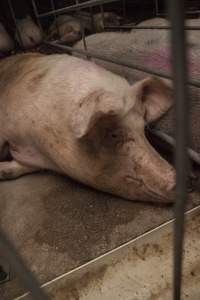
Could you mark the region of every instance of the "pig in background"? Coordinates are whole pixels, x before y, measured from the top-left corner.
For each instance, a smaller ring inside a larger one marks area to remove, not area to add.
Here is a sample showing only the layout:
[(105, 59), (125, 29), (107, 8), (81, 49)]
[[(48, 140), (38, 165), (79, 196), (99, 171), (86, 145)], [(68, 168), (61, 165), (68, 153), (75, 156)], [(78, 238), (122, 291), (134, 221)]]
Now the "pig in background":
[[(148, 38), (147, 40), (152, 43), (157, 43), (158, 47), (160, 45), (165, 46), (169, 45), (170, 35), (170, 30), (162, 30), (148, 29), (148, 31), (142, 29), (138, 30), (136, 29), (132, 29), (131, 32), (132, 33), (139, 39), (140, 37), (140, 44), (143, 40), (144, 46), (146, 41), (145, 35), (146, 36), (148, 32), (151, 36), (151, 39)], [(166, 19), (162, 18), (153, 18), (141, 22), (137, 25), (140, 26), (170, 26), (170, 22)], [(200, 30), (187, 30), (186, 33), (187, 34), (187, 38), (188, 46), (193, 46), (198, 45), (198, 41), (200, 38)], [(200, 19), (198, 18), (196, 19), (186, 19), (185, 22), (185, 26), (199, 26), (200, 24)]]
[[(134, 29), (130, 32), (106, 32), (94, 34), (87, 37), (86, 41), (89, 51), (94, 51), (98, 54), (100, 54), (120, 60), (120, 59), (142, 66), (146, 66), (150, 65), (152, 69), (156, 70), (165, 69), (167, 66), (167, 71), (170, 71), (170, 64), (166, 65), (165, 57), (169, 56), (170, 48), (170, 30), (150, 30), (143, 29), (138, 30)], [(125, 77), (130, 81), (135, 77), (135, 70), (110, 63), (109, 63), (94, 59), (100, 64), (106, 68)], [(197, 31), (188, 31), (188, 37), (190, 56), (193, 60), (198, 59), (198, 53), (200, 33)], [(164, 26), (168, 25), (168, 20), (160, 18), (155, 18), (139, 23), (138, 26), (144, 26), (153, 25)], [(187, 25), (197, 25), (200, 20), (187, 20)], [(81, 40), (73, 47), (76, 49), (83, 49), (83, 44)], [(194, 79), (196, 73), (191, 74)], [(78, 56), (80, 54), (74, 54)]]
[[(1, 97), (0, 108), (0, 179), (11, 179), (43, 169), (53, 170), (71, 177), (94, 188), (132, 200), (163, 202), (170, 202), (174, 200), (175, 170), (151, 147), (144, 134), (144, 127), (146, 123), (150, 123), (161, 117), (172, 105), (172, 89), (166, 81), (153, 77), (148, 77), (131, 85), (123, 78), (112, 73), (91, 62), (70, 56), (63, 55), (20, 54), (0, 61), (0, 93)], [(8, 156), (14, 160), (7, 161)]]
[(17, 29), (15, 33), (15, 38), (20, 46), (25, 49), (32, 48), (41, 43), (43, 39), (43, 34), (40, 29), (38, 25), (34, 22), (30, 15), (28, 15), (22, 19), (17, 20)]
[(94, 28), (95, 32), (100, 32), (104, 31), (104, 27), (109, 26), (119, 26), (122, 20), (122, 17), (115, 14), (116, 13), (108, 12), (104, 12), (103, 16), (102, 17), (102, 13), (95, 14), (94, 17)]
[(14, 42), (6, 30), (3, 24), (1, 22), (0, 24), (0, 52), (8, 52), (14, 49), (14, 46), (15, 48)]
[(73, 43), (81, 39), (81, 24), (80, 20), (76, 17), (69, 15), (60, 15), (54, 20), (52, 25), (50, 27), (48, 34), (47, 40), (58, 40), (62, 42), (69, 43)]
[[(169, 30), (134, 30), (130, 33), (108, 32), (96, 34), (87, 37), (86, 39), (88, 50), (94, 53), (100, 54), (109, 58), (113, 58), (124, 61), (127, 63), (131, 63), (137, 66), (145, 67), (158, 72), (171, 73), (170, 44)], [(190, 146), (200, 155), (200, 125), (199, 121), (200, 111), (200, 89), (192, 87), (190, 89), (189, 113), (191, 120), (191, 137)], [(199, 31), (188, 31), (188, 51), (189, 57), (188, 62), (188, 67), (190, 75), (190, 79), (200, 81), (199, 50)], [(147, 73), (139, 71), (97, 59), (92, 59), (98, 64), (113, 72), (126, 78), (131, 83), (146, 77)], [(162, 130), (170, 135), (174, 135), (174, 129), (173, 125), (174, 117), (174, 112), (172, 108), (169, 113), (164, 116), (159, 121), (155, 123), (155, 128)], [(166, 20), (158, 19), (156, 20), (148, 20), (138, 25), (165, 25), (166, 25)], [(198, 24), (199, 19), (195, 20), (188, 20), (186, 24)], [(83, 45), (81, 41), (74, 46), (77, 49), (83, 49)], [(83, 55), (73, 53), (77, 56), (85, 56)]]
[(100, 32), (104, 30), (104, 26), (116, 26), (120, 24), (121, 17), (111, 12), (105, 12), (103, 17), (101, 13), (95, 14), (91, 17), (90, 13), (86, 13), (81, 12), (74, 15), (75, 16), (67, 15), (61, 15), (56, 18), (53, 22), (49, 29), (47, 40), (59, 40), (65, 43), (73, 43), (81, 39), (82, 34), (81, 31), (81, 25), (86, 34), (90, 34), (96, 32)]

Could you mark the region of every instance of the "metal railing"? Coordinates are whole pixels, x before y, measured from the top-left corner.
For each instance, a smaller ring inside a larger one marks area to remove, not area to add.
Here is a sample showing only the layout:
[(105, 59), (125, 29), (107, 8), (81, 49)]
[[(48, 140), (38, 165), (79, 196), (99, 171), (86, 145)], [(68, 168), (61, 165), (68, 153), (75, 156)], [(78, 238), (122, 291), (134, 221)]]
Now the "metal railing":
[[(171, 45), (173, 64), (173, 72), (172, 77), (174, 85), (176, 104), (176, 166), (177, 178), (176, 193), (175, 216), (174, 241), (174, 265), (173, 288), (173, 300), (179, 300), (181, 297), (182, 258), (184, 234), (184, 215), (187, 196), (186, 186), (188, 166), (187, 150), (188, 134), (188, 119), (187, 115), (188, 95), (188, 84), (200, 88), (200, 83), (192, 80), (188, 80), (187, 71), (185, 33), (188, 30), (199, 30), (200, 27), (193, 26), (184, 28), (184, 0), (170, 0), (169, 3), (171, 26), (154, 26), (148, 27), (144, 26), (138, 27), (135, 26), (129, 27), (125, 24), (124, 28), (147, 29), (153, 29), (157, 30), (164, 29), (171, 29)], [(11, 264), (26, 289), (28, 289), (35, 299), (42, 300), (49, 299), (47, 295), (40, 289), (39, 284), (36, 279), (19, 256), (15, 249), (4, 233), (0, 229), (0, 249), (5, 251), (5, 257)], [(88, 57), (92, 57), (148, 73), (166, 78), (172, 78), (167, 74), (153, 71), (143, 66), (139, 66), (124, 60), (119, 60), (94, 53), (96, 52), (87, 50), (87, 44), (84, 33), (84, 29), (82, 27), (82, 35), (84, 42), (84, 50), (73, 49), (72, 47), (62, 45), (57, 42), (48, 43), (50, 46), (59, 48), (66, 51), (78, 52), (84, 54)], [(51, 16), (55, 18), (60, 14), (100, 5), (102, 14), (103, 14), (103, 4), (120, 1), (121, 0), (92, 0), (79, 3), (77, 0), (76, 4), (56, 10), (54, 0), (50, 0), (51, 6), (51, 11), (39, 14), (35, 0), (32, 0), (33, 9), (41, 27), (40, 19)], [(156, 16), (159, 16), (159, 9), (158, 0), (155, 0), (155, 8)], [(123, 0), (123, 12), (126, 13), (126, 5), (125, 0)]]
[(169, 8), (172, 27), (171, 36), (171, 45), (172, 59), (173, 75), (175, 99), (175, 110), (176, 116), (175, 120), (176, 136), (176, 191), (175, 214), (174, 243), (174, 265), (173, 288), (173, 299), (177, 300), (181, 298), (182, 266), (184, 230), (184, 215), (187, 198), (187, 182), (188, 160), (187, 153), (189, 120), (188, 111), (188, 92), (187, 79), (188, 75), (186, 57), (186, 46), (184, 26), (184, 0), (169, 0)]

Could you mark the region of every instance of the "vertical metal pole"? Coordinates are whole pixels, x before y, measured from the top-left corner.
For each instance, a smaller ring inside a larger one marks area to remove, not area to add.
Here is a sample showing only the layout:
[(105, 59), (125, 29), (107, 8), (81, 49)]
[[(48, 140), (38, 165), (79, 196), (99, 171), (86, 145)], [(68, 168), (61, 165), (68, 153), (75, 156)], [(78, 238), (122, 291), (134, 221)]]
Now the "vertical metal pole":
[(158, 16), (159, 12), (159, 7), (158, 0), (155, 0), (155, 5), (156, 17)]
[(176, 113), (176, 122), (175, 126), (176, 130), (176, 188), (175, 217), (174, 238), (174, 259), (173, 282), (173, 300), (180, 300), (181, 295), (182, 273), (183, 244), (184, 238), (184, 215), (187, 198), (187, 172), (188, 165), (187, 154), (188, 132), (188, 96), (187, 79), (186, 48), (184, 25), (184, 15), (185, 5), (184, 0), (169, 0), (169, 9), (172, 25), (171, 39), (173, 71), (174, 87), (176, 103), (175, 107)]
[(91, 28), (94, 29), (94, 20), (93, 9), (94, 8), (90, 7), (90, 11), (91, 23)]
[(103, 30), (104, 32), (105, 24), (104, 13), (104, 9), (102, 4), (100, 7), (101, 15), (103, 23)]
[(23, 261), (19, 256), (15, 248), (7, 237), (5, 233), (0, 229), (0, 250), (4, 253), (4, 257), (9, 261), (13, 268), (13, 269), (19, 277), (24, 287), (29, 290), (31, 294), (35, 299), (40, 300), (50, 300), (49, 298), (44, 291), (40, 287), (38, 282), (35, 277), (29, 270)]
[(56, 25), (56, 28), (59, 39), (61, 37), (59, 28), (58, 24), (57, 15), (55, 12), (56, 8), (55, 9), (55, 4), (54, 0), (50, 0), (51, 8), (54, 13), (53, 17), (54, 15), (54, 21)]
[[(80, 16), (81, 33), (83, 42), (84, 50), (87, 51), (87, 45), (85, 37), (85, 29), (83, 25), (83, 22)], [(87, 55), (86, 57), (89, 61), (90, 60), (90, 56)], [(76, 4), (79, 4), (79, 0), (76, 0)], [(82, 11), (78, 8), (77, 11), (78, 12)]]
[(35, 0), (32, 0), (32, 5), (35, 17), (37, 19), (37, 23), (42, 33), (44, 34), (44, 31), (42, 26), (41, 23), (39, 16), (39, 15), (36, 3), (35, 4)]
[(8, 0), (8, 3), (12, 18), (14, 22), (17, 36), (21, 45), (22, 50), (25, 51), (25, 50), (21, 36), (19, 29), (17, 25), (17, 21), (15, 15), (14, 8), (13, 10), (12, 0)]
[(126, 4), (126, 0), (123, 0), (122, 3), (123, 8), (122, 6), (123, 14), (123, 18), (126, 19), (126, 6), (127, 8)]

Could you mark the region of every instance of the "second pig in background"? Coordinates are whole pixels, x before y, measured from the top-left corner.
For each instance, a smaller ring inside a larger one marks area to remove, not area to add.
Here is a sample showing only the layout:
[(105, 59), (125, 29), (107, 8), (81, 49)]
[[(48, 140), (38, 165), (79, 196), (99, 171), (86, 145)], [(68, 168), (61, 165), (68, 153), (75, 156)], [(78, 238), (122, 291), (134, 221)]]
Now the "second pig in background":
[(34, 21), (30, 15), (28, 15), (23, 18), (24, 19), (18, 19), (17, 22), (17, 28), (15, 33), (15, 37), (17, 41), (21, 47), (26, 49), (34, 47), (42, 42), (43, 38), (43, 34), (39, 27)]

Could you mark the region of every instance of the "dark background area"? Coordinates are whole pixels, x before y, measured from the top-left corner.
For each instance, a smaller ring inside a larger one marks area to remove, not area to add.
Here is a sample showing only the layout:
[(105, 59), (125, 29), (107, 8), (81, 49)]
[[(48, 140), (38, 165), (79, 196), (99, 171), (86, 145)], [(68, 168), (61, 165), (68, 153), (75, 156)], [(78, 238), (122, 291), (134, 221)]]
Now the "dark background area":
[[(154, 16), (156, 15), (155, 0), (120, 0), (122, 1), (115, 2), (108, 4), (103, 5), (105, 11), (113, 11), (117, 13), (123, 15), (126, 11), (126, 16), (134, 18), (135, 21), (143, 19)], [(22, 18), (28, 14), (34, 17), (33, 9), (31, 0), (10, 0), (11, 4), (12, 3), (16, 18)], [(14, 29), (14, 24), (13, 19), (10, 12), (9, 4), (9, 0), (0, 0), (0, 19), (4, 24), (9, 32), (12, 32)], [(39, 11), (41, 13), (47, 12), (51, 10), (51, 0), (35, 0)], [(200, 1), (194, 0), (187, 0), (187, 10), (189, 13), (195, 10), (200, 10)], [(73, 5), (75, 4), (75, 0), (55, 0), (55, 5), (57, 9), (60, 8)], [(159, 13), (165, 13), (165, 1), (161, 0), (158, 0)], [(100, 5), (92, 8), (92, 12), (96, 13), (101, 11)], [(48, 18), (43, 19), (44, 26), (53, 18)], [(80, 3), (87, 0), (79, 0)], [(90, 9), (86, 9), (86, 11), (91, 11)]]

